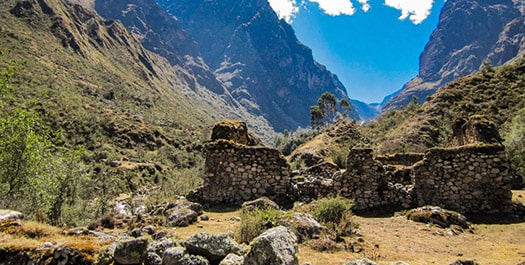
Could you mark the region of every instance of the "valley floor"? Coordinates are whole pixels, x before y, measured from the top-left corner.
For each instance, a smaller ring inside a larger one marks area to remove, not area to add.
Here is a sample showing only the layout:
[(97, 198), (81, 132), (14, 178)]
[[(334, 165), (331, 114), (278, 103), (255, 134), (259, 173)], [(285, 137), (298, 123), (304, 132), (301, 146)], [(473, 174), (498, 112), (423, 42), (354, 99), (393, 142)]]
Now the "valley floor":
[[(300, 245), (299, 256), (299, 264), (322, 265), (343, 265), (352, 260), (366, 258), (373, 260), (380, 265), (398, 261), (403, 261), (412, 265), (436, 264), (445, 265), (458, 260), (474, 260), (483, 265), (517, 265), (525, 262), (525, 221), (514, 221), (497, 217), (488, 218), (476, 217), (473, 233), (467, 231), (458, 235), (449, 230), (410, 221), (403, 217), (380, 217), (356, 216), (355, 220), (359, 225), (359, 232), (365, 241), (363, 251), (356, 253), (343, 250), (332, 252), (317, 252), (305, 244)], [(235, 217), (240, 216), (240, 211), (232, 210), (205, 212), (211, 219), (207, 221), (200, 221), (188, 227), (178, 228), (173, 232), (184, 239), (200, 231), (212, 233), (223, 233), (234, 230), (240, 222), (232, 221)], [(525, 190), (513, 192), (515, 201), (525, 204)]]
[[(359, 253), (343, 250), (331, 252), (317, 252), (305, 243), (301, 244), (299, 248), (299, 264), (322, 265), (343, 265), (352, 260), (367, 258), (374, 261), (380, 265), (388, 265), (397, 261), (403, 261), (412, 265), (437, 264), (442, 265), (450, 264), (458, 260), (475, 260), (481, 265), (520, 265), (525, 264), (525, 219), (517, 220), (511, 217), (495, 216), (477, 216), (470, 219), (475, 224), (473, 230), (457, 234), (449, 229), (444, 229), (410, 221), (401, 216), (369, 214), (354, 217), (354, 221), (360, 225), (358, 231), (363, 241), (362, 249)], [(240, 223), (240, 210), (236, 208), (220, 208), (205, 212), (209, 219), (208, 221), (199, 221), (187, 227), (169, 228), (167, 232), (182, 240), (200, 232), (206, 232), (211, 234), (224, 233), (236, 230)], [(0, 249), (31, 249), (41, 245), (45, 242), (53, 242), (79, 248), (93, 256), (102, 245), (94, 242), (92, 237), (75, 238), (60, 236), (60, 229), (47, 226), (45, 234), (54, 235), (50, 236), (43, 235), (39, 240), (18, 237), (7, 233), (0, 233)], [(513, 191), (515, 202), (525, 204), (525, 190)], [(103, 232), (116, 235), (123, 230), (106, 230)], [(348, 241), (360, 239), (355, 237), (346, 239)]]

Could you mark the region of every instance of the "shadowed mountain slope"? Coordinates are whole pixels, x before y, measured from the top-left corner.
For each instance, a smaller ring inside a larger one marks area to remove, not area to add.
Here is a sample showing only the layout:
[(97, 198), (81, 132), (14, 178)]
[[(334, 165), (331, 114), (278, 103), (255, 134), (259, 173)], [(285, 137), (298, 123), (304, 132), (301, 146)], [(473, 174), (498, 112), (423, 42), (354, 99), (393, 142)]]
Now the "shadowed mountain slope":
[[(298, 41), (292, 28), (283, 20), (279, 19), (266, 0), (223, 1), (183, 0), (169, 1), (159, 0), (160, 5), (177, 18), (181, 25), (196, 41), (204, 60), (215, 73), (217, 77), (227, 88), (234, 97), (253, 114), (265, 116), (277, 131), (306, 127), (310, 124), (309, 107), (316, 104), (319, 97), (323, 92), (327, 91), (335, 95), (338, 99), (347, 98), (346, 90), (337, 77), (313, 59), (312, 51)], [(352, 114), (357, 118), (357, 113)]]

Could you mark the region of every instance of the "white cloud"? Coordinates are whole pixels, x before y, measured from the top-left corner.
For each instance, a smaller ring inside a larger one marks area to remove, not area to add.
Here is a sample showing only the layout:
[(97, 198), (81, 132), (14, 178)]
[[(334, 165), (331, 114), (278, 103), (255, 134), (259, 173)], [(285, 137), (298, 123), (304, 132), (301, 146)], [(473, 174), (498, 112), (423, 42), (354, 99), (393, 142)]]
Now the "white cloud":
[(309, 2), (314, 2), (318, 3), (321, 10), (327, 14), (332, 16), (345, 15), (353, 15), (356, 11), (351, 1), (349, 0), (309, 0)]
[(371, 7), (369, 3), (368, 4), (368, 0), (358, 0), (358, 1), (362, 6), (362, 10), (365, 12), (367, 12)]
[[(365, 12), (368, 12), (371, 7), (369, 3), (370, 0), (268, 0), (271, 6), (280, 18), (285, 20), (290, 24), (301, 7), (305, 7), (307, 1), (308, 2), (317, 3), (322, 11), (327, 14), (332, 16), (347, 15), (354, 15), (356, 11), (352, 2), (352, 1), (356, 1), (361, 5), (361, 9)], [(420, 24), (429, 16), (435, 0), (384, 0), (385, 5), (401, 11), (400, 21), (408, 18), (415, 24)]]
[(414, 24), (419, 24), (423, 21), (430, 15), (431, 9), (433, 5), (434, 0), (385, 0), (385, 5), (392, 7), (401, 11), (401, 15), (398, 19), (403, 20), (408, 17)]
[(288, 23), (291, 23), (296, 14), (299, 10), (299, 8), (295, 0), (269, 0), (270, 5), (281, 19), (285, 19)]

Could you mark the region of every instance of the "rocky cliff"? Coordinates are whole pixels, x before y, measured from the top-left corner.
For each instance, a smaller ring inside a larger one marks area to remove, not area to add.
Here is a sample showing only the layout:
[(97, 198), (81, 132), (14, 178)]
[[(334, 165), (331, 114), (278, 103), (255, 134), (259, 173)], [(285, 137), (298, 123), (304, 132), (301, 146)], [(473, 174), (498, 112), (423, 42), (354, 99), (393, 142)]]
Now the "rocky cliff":
[(337, 77), (313, 59), (312, 51), (298, 41), (292, 28), (283, 20), (279, 19), (266, 0), (223, 1), (185, 0), (168, 1), (158, 0), (159, 4), (178, 19), (182, 25), (196, 41), (204, 60), (211, 68), (219, 79), (239, 102), (253, 114), (265, 116), (277, 131), (306, 127), (310, 124), (309, 107), (315, 104), (322, 93), (328, 91), (340, 99), (347, 98), (346, 90)]
[(459, 77), (477, 72), (485, 60), (494, 66), (501, 65), (518, 56), (523, 56), (525, 49), (525, 27), (524, 19), (518, 7), (518, 3), (511, 0), (491, 0), (487, 1), (465, 0), (448, 0), (441, 11), (439, 22), (424, 50), (420, 57), (419, 74), (404, 86), (402, 90), (383, 105), (383, 110), (405, 107), (411, 100), (413, 96), (417, 96), (420, 103), (425, 101), (427, 97), (433, 94), (438, 88)]
[(165, 11), (153, 0), (95, 0), (94, 7), (98, 14), (107, 19), (118, 20), (122, 22), (128, 29), (138, 37), (145, 48), (164, 57), (173, 65), (180, 65), (190, 72), (196, 79), (198, 83), (210, 90), (217, 93), (222, 94), (228, 93), (210, 70), (199, 54), (199, 50), (196, 43), (190, 35), (180, 26), (176, 20)]

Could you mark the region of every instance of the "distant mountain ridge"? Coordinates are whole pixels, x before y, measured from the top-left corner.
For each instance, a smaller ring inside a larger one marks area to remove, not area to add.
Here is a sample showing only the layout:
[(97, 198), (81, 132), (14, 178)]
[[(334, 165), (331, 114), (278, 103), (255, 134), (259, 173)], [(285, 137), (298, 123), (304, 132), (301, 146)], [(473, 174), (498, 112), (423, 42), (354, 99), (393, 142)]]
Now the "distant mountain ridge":
[(385, 102), (382, 107), (383, 110), (402, 108), (410, 102), (413, 96), (418, 97), (420, 103), (424, 102), (427, 97), (435, 93), (438, 88), (462, 76), (477, 72), (485, 60), (494, 66), (501, 65), (517, 57), (523, 56), (525, 52), (525, 20), (518, 7), (518, 1), (506, 0), (488, 0), (484, 1), (470, 0), (448, 0), (442, 8), (438, 25), (432, 34), (420, 58), (419, 74), (405, 85), (400, 91)]

